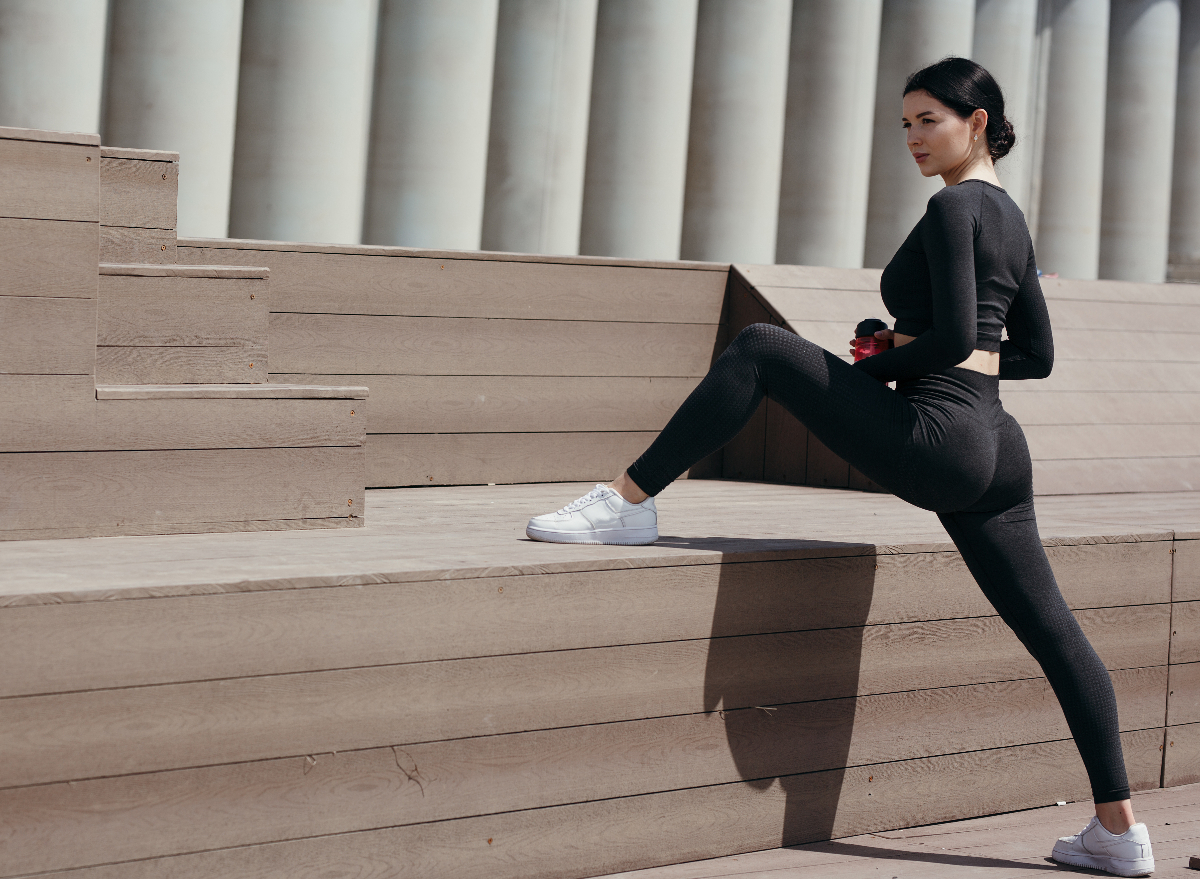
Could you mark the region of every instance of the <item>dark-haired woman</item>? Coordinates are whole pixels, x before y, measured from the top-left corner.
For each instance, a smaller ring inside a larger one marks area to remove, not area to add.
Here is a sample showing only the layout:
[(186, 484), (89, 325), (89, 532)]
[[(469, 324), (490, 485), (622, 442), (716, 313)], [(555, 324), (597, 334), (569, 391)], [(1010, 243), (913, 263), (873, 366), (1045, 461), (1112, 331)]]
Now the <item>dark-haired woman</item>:
[(896, 327), (876, 334), (894, 339), (894, 348), (851, 364), (787, 330), (761, 323), (741, 332), (647, 450), (625, 473), (554, 513), (530, 519), (526, 534), (535, 539), (556, 542), (643, 544), (658, 539), (654, 496), (691, 466), (735, 437), (766, 395), (785, 407), (831, 450), (902, 499), (937, 513), (984, 593), (1041, 665), (1061, 704), (1090, 779), (1097, 815), (1079, 835), (1058, 839), (1051, 856), (1057, 861), (1127, 876), (1148, 875), (1154, 867), (1146, 826), (1134, 822), (1119, 735), (1115, 698), (1109, 675), (1063, 600), (1039, 538), (1034, 515), (1031, 462), (1022, 430), (999, 403), (999, 379), (1041, 379), (1051, 372), (1053, 352), (1050, 322), (1037, 277), (1032, 243), (1022, 213), (1001, 186), (993, 166), (1016, 142), (999, 87), (987, 71), (967, 59), (949, 58), (915, 73), (905, 85), (902, 119), (910, 152), (924, 177), (941, 176), (945, 183), (881, 276), (881, 293)]

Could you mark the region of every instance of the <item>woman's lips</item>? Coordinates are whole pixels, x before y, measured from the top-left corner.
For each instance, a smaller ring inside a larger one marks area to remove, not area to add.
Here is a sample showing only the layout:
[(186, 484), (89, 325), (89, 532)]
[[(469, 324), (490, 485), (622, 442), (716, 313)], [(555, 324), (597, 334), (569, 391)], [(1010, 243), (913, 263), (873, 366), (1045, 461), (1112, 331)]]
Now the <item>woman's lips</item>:
[(928, 154), (920, 152), (916, 152), (912, 154), (916, 162), (921, 163), (927, 158)]

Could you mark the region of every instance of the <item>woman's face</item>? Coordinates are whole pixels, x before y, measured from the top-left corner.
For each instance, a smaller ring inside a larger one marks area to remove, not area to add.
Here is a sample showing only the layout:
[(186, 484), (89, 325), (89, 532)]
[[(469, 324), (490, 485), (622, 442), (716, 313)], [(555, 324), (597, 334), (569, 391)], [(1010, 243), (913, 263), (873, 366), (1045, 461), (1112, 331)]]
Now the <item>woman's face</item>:
[(926, 92), (922, 90), (908, 93), (903, 99), (903, 125), (907, 132), (907, 145), (916, 162), (921, 174), (926, 177), (950, 174), (969, 165), (980, 158), (980, 148), (986, 153), (985, 134), (988, 114), (982, 109), (975, 110), (971, 117), (964, 119)]

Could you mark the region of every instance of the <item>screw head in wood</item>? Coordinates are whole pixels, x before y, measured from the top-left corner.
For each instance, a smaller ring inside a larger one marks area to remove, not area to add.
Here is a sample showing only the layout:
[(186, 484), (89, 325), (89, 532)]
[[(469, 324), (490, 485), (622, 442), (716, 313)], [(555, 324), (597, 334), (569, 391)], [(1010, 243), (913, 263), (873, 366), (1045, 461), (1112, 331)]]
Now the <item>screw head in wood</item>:
[(351, 409), (353, 410), (350, 410), (350, 414), (351, 416), (355, 415), (355, 410)]
[(167, 176), (164, 172), (162, 175), (162, 179), (165, 180), (167, 179)]
[(87, 157), (86, 158), (86, 162), (91, 162), (91, 157), (89, 156)]
[(161, 245), (161, 250), (164, 251), (167, 249), (165, 244)]
[(254, 364), (252, 361), (249, 365), (249, 366), (251, 369), (254, 368)]
[(352, 506), (353, 505), (353, 501), (354, 500), (350, 499), (348, 501), (348, 506)]

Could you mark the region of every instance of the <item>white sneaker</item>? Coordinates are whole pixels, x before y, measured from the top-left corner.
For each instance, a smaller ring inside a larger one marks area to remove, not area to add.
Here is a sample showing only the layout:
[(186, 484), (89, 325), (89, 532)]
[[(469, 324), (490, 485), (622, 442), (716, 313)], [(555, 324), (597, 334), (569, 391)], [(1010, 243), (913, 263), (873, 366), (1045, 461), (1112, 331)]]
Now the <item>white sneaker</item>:
[(560, 543), (629, 545), (644, 545), (658, 540), (657, 515), (654, 499), (650, 497), (640, 504), (629, 503), (611, 488), (598, 483), (595, 489), (554, 513), (531, 518), (526, 529), (527, 537), (540, 541)]
[(1060, 838), (1053, 848), (1051, 859), (1060, 863), (1099, 870), (1125, 877), (1147, 876), (1154, 871), (1154, 863), (1148, 831), (1143, 823), (1134, 824), (1122, 835), (1114, 835), (1104, 828), (1097, 818), (1093, 817), (1089, 824), (1077, 835)]

